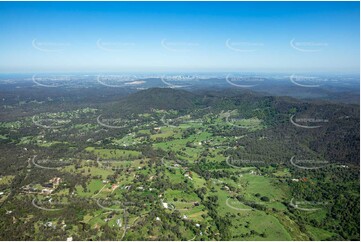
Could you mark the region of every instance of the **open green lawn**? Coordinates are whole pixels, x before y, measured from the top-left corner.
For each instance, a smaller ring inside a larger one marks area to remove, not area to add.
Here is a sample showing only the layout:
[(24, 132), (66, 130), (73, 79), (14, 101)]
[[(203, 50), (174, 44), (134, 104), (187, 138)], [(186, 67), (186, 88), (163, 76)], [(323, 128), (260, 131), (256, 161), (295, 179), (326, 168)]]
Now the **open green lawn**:
[(87, 197), (95, 195), (98, 190), (99, 192), (101, 188), (105, 186), (111, 186), (109, 185), (103, 184), (101, 180), (96, 179), (92, 179), (87, 186), (87, 190), (85, 193), (83, 187), (79, 185), (77, 186), (76, 187), (77, 194), (80, 196), (84, 196)]
[[(234, 229), (235, 238), (232, 239), (236, 240), (268, 240), (275, 241), (292, 240), (291, 236), (284, 227), (278, 220), (278, 219), (271, 215), (267, 215), (265, 212), (257, 211), (253, 211), (246, 214), (241, 214), (238, 219), (234, 219), (233, 224), (239, 224), (238, 229)], [(249, 232), (253, 230), (256, 232), (253, 235), (251, 232)]]
[(261, 175), (245, 174), (239, 179), (247, 183), (244, 193), (245, 198), (254, 201), (261, 201), (254, 195), (259, 194), (261, 195), (259, 197), (265, 196), (269, 198), (271, 203), (274, 202), (279, 202), (283, 201), (288, 198), (286, 186), (282, 186), (282, 184), (278, 183), (274, 185), (275, 179)]

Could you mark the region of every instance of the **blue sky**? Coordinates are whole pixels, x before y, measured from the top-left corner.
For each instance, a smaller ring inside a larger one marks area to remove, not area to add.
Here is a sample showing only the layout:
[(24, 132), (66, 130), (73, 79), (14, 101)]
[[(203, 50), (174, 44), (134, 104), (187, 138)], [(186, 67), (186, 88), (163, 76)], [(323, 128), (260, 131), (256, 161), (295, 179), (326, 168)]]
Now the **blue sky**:
[(360, 47), (359, 42), (359, 2), (186, 2), (64, 2), (60, 3), (52, 2), (0, 2), (0, 73), (29, 72), (148, 72), (177, 71), (246, 71), (269, 72), (359, 72)]

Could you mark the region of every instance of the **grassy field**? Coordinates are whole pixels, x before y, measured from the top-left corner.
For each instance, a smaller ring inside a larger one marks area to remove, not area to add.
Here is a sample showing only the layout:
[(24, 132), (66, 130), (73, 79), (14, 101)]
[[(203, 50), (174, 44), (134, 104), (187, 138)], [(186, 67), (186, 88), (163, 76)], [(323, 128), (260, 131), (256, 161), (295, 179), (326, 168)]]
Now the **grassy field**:
[[(87, 186), (87, 190), (85, 193), (82, 186), (76, 186), (76, 189), (77, 193), (79, 196), (88, 197), (92, 196), (96, 194), (96, 192), (100, 191), (101, 188), (105, 186), (105, 187), (108, 185), (104, 185), (101, 180), (98, 180), (92, 179)], [(108, 186), (110, 186), (109, 184)]]
[(7, 185), (11, 183), (15, 176), (11, 175), (6, 175), (8, 176), (0, 176), (0, 185)]
[[(240, 179), (245, 182), (247, 183), (246, 189), (244, 191), (244, 196), (248, 199), (254, 201), (261, 202), (258, 197), (266, 196), (270, 199), (270, 203), (275, 202), (279, 202), (283, 201), (288, 197), (286, 193), (287, 191), (283, 190), (282, 188), (286, 189), (286, 187), (282, 187), (282, 185), (277, 183), (277, 185), (273, 184), (272, 181), (274, 179), (264, 176), (260, 175), (244, 174)], [(256, 197), (255, 194), (260, 194), (260, 196)]]
[(307, 225), (306, 227), (307, 231), (310, 235), (312, 239), (313, 240), (322, 241), (327, 240), (334, 235), (334, 234), (325, 230), (311, 226)]
[(100, 149), (92, 147), (88, 147), (85, 149), (87, 152), (91, 152), (98, 156), (101, 159), (131, 159), (138, 158), (140, 155), (141, 157), (141, 152), (131, 150), (113, 149)]
[[(121, 147), (125, 147), (134, 145), (138, 144), (142, 142), (142, 140), (139, 136), (139, 138), (135, 137), (135, 135), (134, 133), (130, 133), (130, 134), (123, 136), (125, 137), (120, 138), (112, 139), (112, 143)], [(142, 130), (143, 131), (139, 133), (143, 133), (142, 132), (148, 133)], [(149, 134), (149, 131), (148, 132)]]

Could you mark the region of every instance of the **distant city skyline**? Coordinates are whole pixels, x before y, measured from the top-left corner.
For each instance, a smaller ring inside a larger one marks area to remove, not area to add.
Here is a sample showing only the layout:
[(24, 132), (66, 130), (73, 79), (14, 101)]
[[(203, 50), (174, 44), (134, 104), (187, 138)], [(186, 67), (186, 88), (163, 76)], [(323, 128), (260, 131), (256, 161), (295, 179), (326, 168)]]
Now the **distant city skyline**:
[(0, 2), (0, 73), (58, 72), (243, 72), (314, 72), (359, 73), (360, 59), (360, 35), (359, 2)]

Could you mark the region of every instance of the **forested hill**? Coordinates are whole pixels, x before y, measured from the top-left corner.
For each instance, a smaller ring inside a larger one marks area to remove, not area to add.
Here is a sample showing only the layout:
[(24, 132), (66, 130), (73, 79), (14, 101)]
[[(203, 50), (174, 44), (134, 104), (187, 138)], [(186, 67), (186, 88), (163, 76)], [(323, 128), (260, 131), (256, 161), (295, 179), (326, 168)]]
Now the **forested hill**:
[[(359, 105), (351, 104), (339, 104), (323, 101), (308, 101), (300, 100), (288, 97), (280, 97), (268, 96), (250, 91), (246, 90), (229, 89), (225, 90), (200, 90), (196, 92), (191, 92), (179, 89), (163, 88), (151, 88), (131, 94), (123, 98), (118, 102), (113, 103), (109, 109), (109, 113), (115, 112), (119, 112), (125, 115), (147, 112), (153, 109), (176, 110), (186, 114), (194, 114), (194, 111), (205, 109), (205, 112), (213, 112), (217, 113), (236, 109), (242, 118), (249, 118), (256, 117), (263, 120), (269, 128), (267, 132), (276, 137), (286, 138), (293, 137), (294, 141), (303, 143), (316, 152), (324, 155), (324, 157), (336, 162), (359, 164)], [(294, 121), (299, 120), (302, 127), (298, 127), (290, 121), (292, 116)]]
[(134, 112), (139, 112), (148, 111), (153, 108), (170, 110), (169, 109), (183, 110), (195, 108), (196, 101), (199, 99), (199, 96), (193, 93), (187, 91), (168, 88), (152, 88), (144, 90), (131, 94), (122, 100), (119, 104), (124, 106), (126, 109), (130, 109)]

